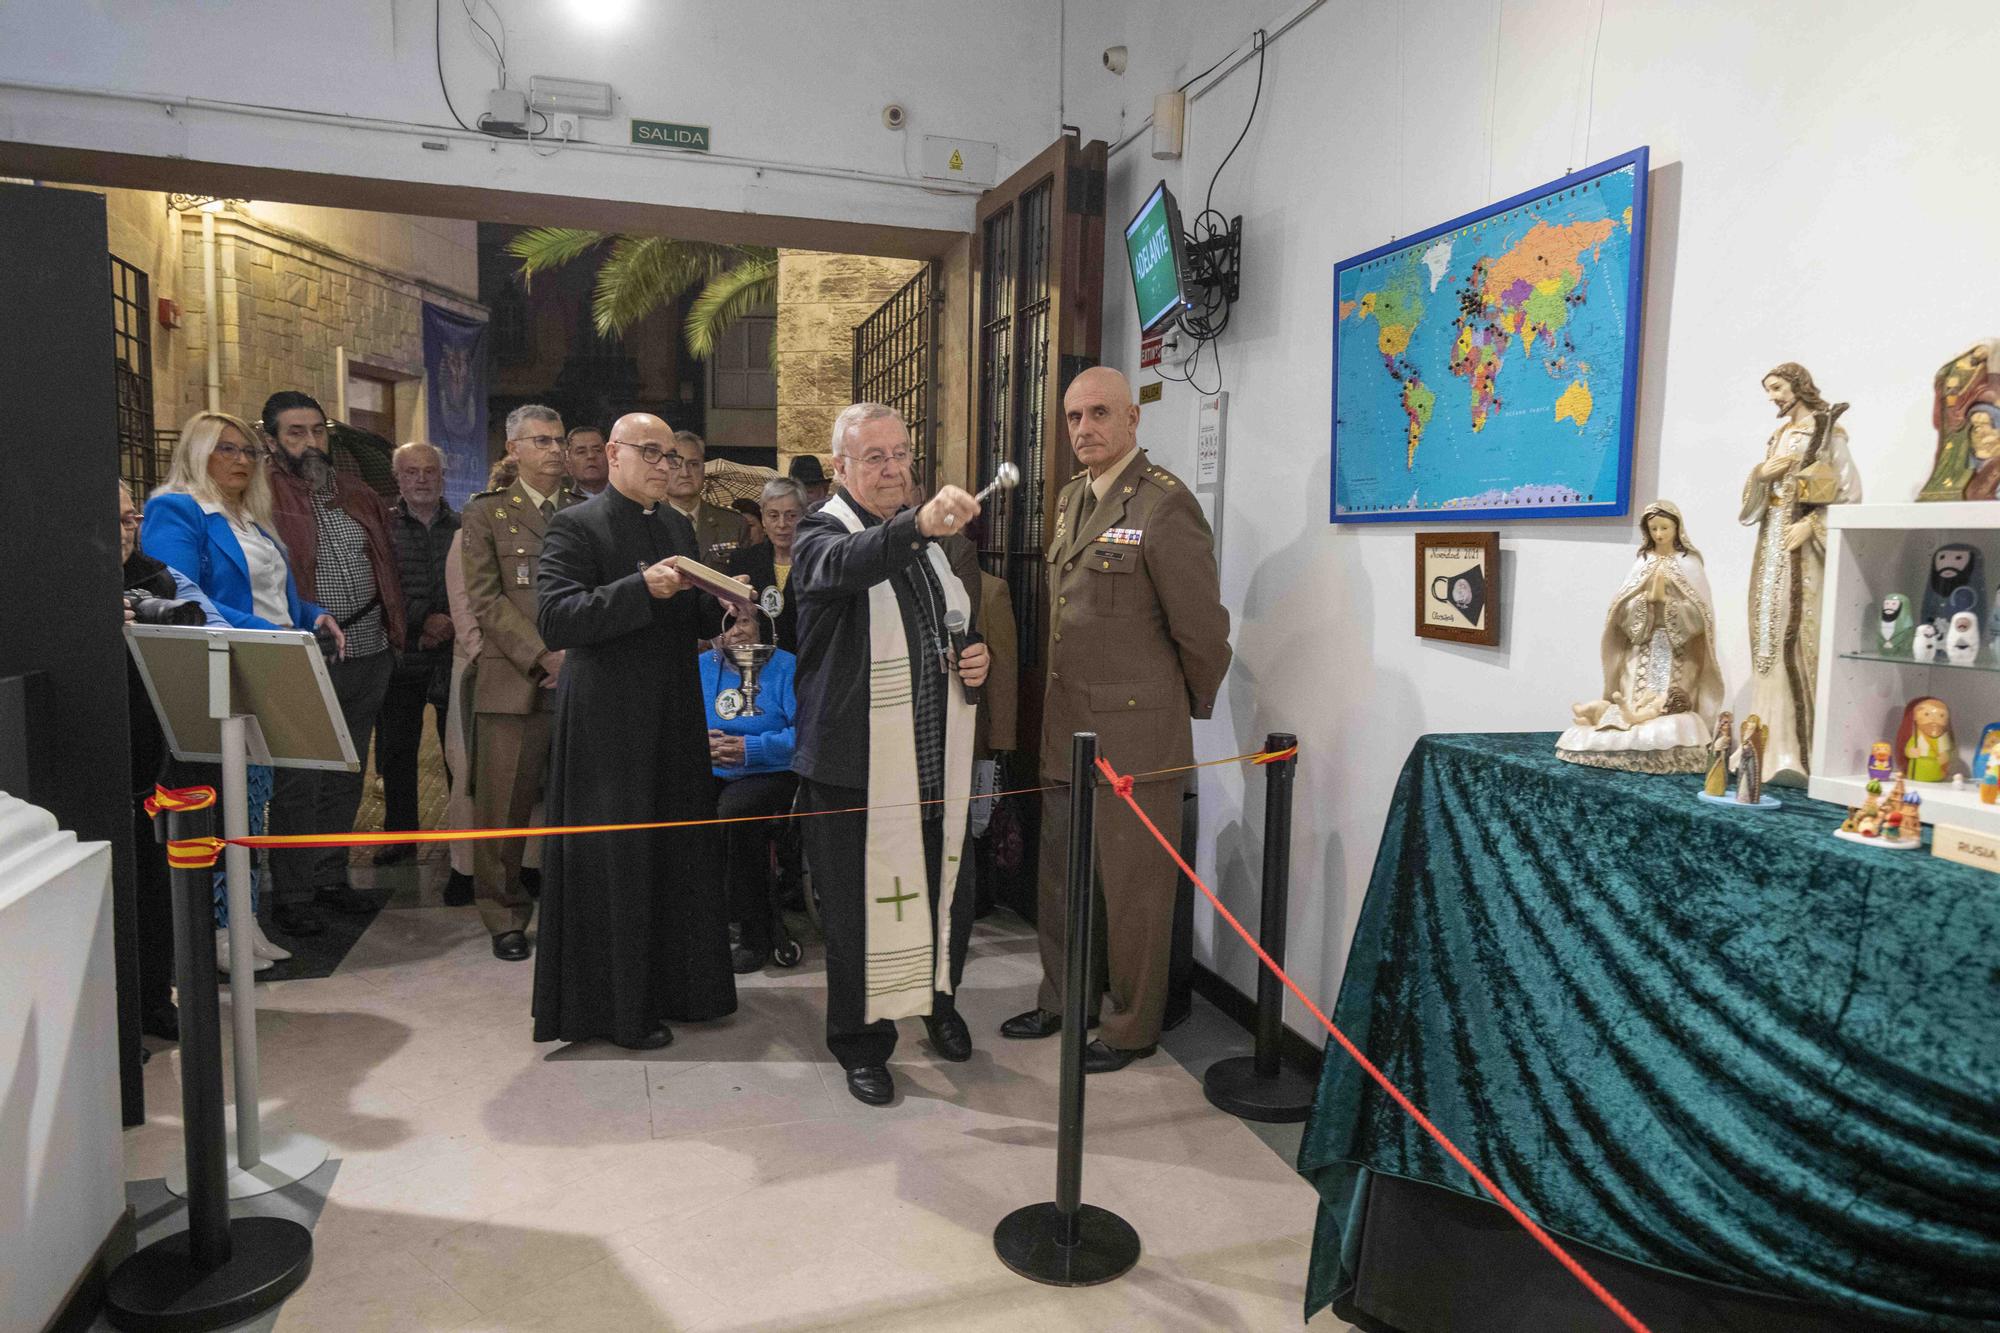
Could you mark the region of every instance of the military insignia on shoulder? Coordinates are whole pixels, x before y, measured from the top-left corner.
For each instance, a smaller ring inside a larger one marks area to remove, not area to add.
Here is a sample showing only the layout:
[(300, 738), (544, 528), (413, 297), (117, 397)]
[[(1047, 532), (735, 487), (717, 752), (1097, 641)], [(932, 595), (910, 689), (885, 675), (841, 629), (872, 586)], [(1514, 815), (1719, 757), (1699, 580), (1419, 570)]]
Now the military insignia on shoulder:
[(1143, 530), (1135, 528), (1113, 528), (1106, 530), (1098, 540), (1107, 543), (1125, 545), (1141, 545)]

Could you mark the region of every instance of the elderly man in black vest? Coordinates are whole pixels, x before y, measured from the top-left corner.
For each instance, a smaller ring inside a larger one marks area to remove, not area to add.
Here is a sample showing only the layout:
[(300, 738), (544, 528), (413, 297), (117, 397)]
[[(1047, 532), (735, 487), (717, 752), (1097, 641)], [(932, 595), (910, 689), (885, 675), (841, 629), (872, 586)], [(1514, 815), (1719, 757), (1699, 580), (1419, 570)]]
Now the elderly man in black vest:
[[(936, 1054), (949, 1061), (969, 1060), (972, 1041), (954, 1003), (973, 917), (973, 893), (961, 886), (977, 707), (964, 698), (988, 673), (988, 650), (969, 635), (980, 592), (953, 573), (936, 540), (961, 531), (980, 510), (972, 495), (948, 485), (920, 508), (911, 508), (913, 456), (907, 429), (893, 408), (861, 402), (845, 409), (835, 421), (832, 446), (841, 493), (798, 524), (790, 581), (799, 609), (796, 691), (799, 722), (794, 768), (801, 776), (800, 809), (818, 814), (801, 822), (827, 943), (827, 1045), (846, 1070), (850, 1093), (868, 1105), (885, 1105), (895, 1094), (887, 1063), (897, 1041), (896, 1018), (922, 1017)], [(953, 624), (965, 626), (962, 649), (954, 649)]]

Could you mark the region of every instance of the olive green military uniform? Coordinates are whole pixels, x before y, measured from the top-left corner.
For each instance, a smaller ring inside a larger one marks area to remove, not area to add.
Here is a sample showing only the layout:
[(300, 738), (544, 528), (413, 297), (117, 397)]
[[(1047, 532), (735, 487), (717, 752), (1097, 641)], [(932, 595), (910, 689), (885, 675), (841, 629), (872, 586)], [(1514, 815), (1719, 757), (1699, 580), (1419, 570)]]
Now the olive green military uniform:
[(726, 570), (730, 560), (748, 541), (748, 524), (744, 515), (732, 509), (725, 508), (703, 501), (691, 518), (696, 534), (700, 562), (718, 570)]
[[(1093, 498), (1088, 473), (1080, 474), (1062, 489), (1047, 567), (1051, 604), (1041, 756), (1043, 781), (1068, 779), (1073, 731), (1095, 731), (1104, 758), (1121, 774), (1136, 775), (1193, 763), (1191, 718), (1208, 718), (1231, 657), (1228, 612), (1221, 602), (1212, 533), (1196, 501), (1176, 477), (1135, 452), (1101, 501)], [(1095, 823), (1104, 938), (1096, 970), (1109, 997), (1097, 1037), (1114, 1050), (1141, 1050), (1156, 1043), (1166, 1002), (1176, 871), (1170, 859), (1122, 802), (1100, 787)], [(1044, 969), (1038, 1005), (1060, 1013), (1065, 969), (1069, 795), (1066, 790), (1045, 795), (1039, 892), (1039, 937)], [(1170, 842), (1178, 839), (1185, 772), (1137, 781), (1133, 796)]]
[[(462, 513), (461, 559), (468, 605), (481, 627), (482, 643), (475, 673), (472, 704), (475, 716), (474, 818), (479, 827), (526, 827), (543, 790), (547, 772), (555, 690), (543, 687), (546, 648), (536, 627), (536, 579), (547, 518), (518, 480), (506, 489), (473, 495)], [(520, 885), (521, 840), (483, 840), (474, 844), (474, 875), (479, 911), (490, 934), (526, 929), (533, 907)], [(580, 502), (577, 493), (566, 489), (549, 498), (553, 510)]]

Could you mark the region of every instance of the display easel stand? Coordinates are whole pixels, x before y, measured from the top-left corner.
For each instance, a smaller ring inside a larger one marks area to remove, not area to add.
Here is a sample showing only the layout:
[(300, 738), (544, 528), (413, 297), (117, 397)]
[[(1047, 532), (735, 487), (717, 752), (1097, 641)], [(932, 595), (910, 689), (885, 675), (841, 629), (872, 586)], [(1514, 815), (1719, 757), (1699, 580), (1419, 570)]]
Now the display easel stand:
[[(271, 1217), (230, 1218), (216, 971), (212, 943), (211, 871), (175, 868), (171, 873), (175, 934), (175, 975), (180, 994), (180, 1070), (188, 1227), (138, 1250), (112, 1271), (105, 1287), (105, 1315), (113, 1327), (145, 1333), (198, 1333), (239, 1323), (277, 1305), (305, 1282), (312, 1265), (311, 1232), (293, 1220)], [(205, 811), (172, 812), (162, 824), (175, 840), (209, 835), (213, 816)]]
[(1115, 1212), (1081, 1202), (1082, 1138), (1085, 1074), (1087, 962), (1090, 956), (1094, 892), (1094, 815), (1098, 737), (1093, 732), (1073, 734), (1070, 837), (1068, 863), (1068, 933), (1061, 1038), (1056, 1200), (1025, 1206), (1007, 1215), (997, 1226), (993, 1242), (999, 1258), (1012, 1271), (1044, 1284), (1074, 1287), (1100, 1284), (1120, 1277), (1137, 1263), (1141, 1246), (1135, 1229)]

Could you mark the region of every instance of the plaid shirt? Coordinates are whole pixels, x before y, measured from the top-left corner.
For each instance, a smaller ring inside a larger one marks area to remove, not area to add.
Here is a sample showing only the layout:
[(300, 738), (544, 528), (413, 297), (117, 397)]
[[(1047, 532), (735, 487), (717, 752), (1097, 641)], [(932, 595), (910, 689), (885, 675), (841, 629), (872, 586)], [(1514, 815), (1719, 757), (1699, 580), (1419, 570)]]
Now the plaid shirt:
[(946, 600), (927, 552), (894, 576), (909, 641), (913, 692), (913, 719), (920, 800), (933, 803), (920, 807), (925, 820), (942, 820), (944, 791), (945, 705), (948, 680), (939, 655), (940, 646), (949, 643), (944, 627)]
[[(348, 657), (363, 657), (387, 650), (390, 646), (368, 550), (368, 533), (358, 522), (332, 503), (334, 490), (311, 490), (316, 542), (316, 588), (320, 604), (344, 626)], [(355, 614), (368, 606), (366, 614)]]

